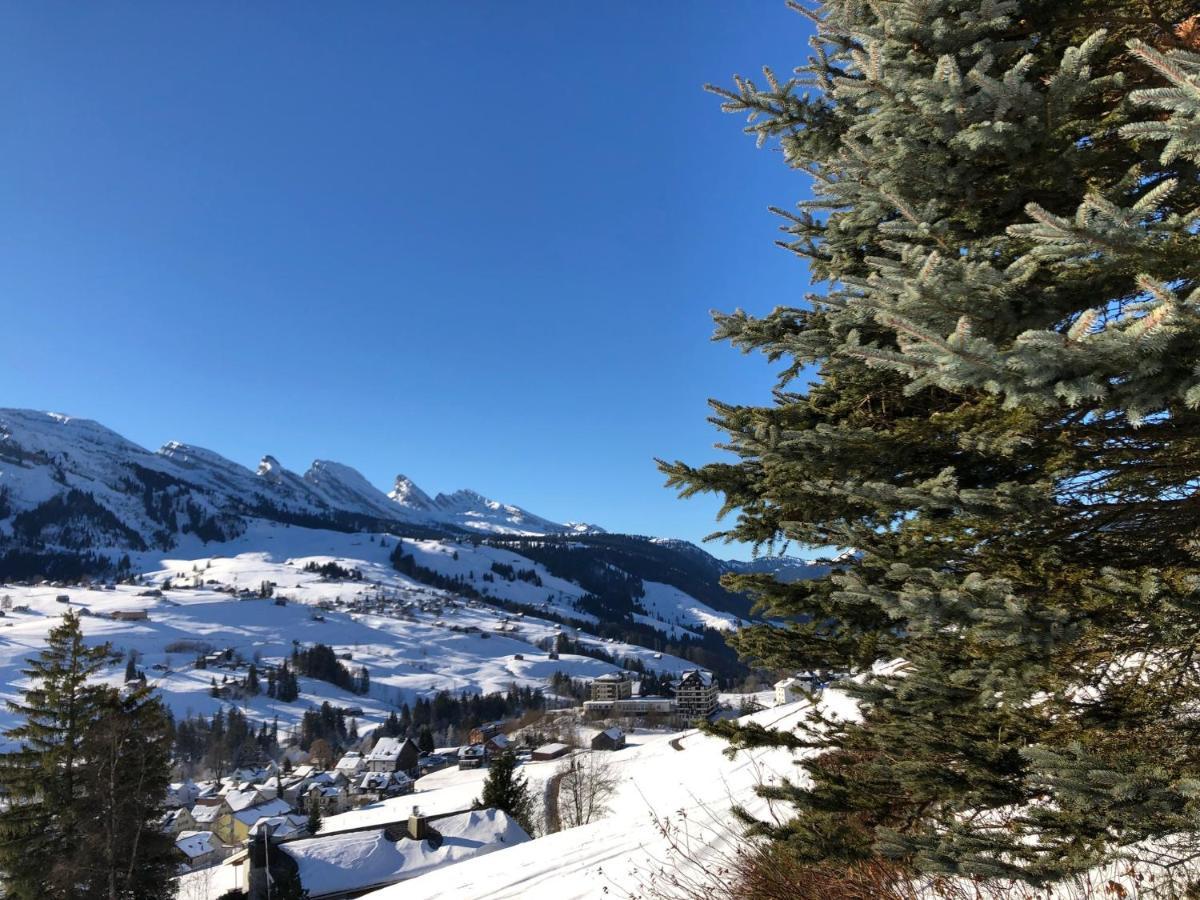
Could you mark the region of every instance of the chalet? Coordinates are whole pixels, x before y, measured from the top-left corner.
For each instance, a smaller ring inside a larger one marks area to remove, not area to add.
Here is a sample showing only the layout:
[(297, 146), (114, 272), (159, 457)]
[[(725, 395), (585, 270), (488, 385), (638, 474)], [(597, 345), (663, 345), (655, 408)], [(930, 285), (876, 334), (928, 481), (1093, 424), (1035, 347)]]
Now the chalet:
[(233, 844), (241, 843), (248, 838), (251, 827), (264, 818), (284, 815), (292, 811), (292, 806), (287, 801), (280, 799), (274, 799), (252, 806), (244, 808), (232, 814), (231, 830), (233, 839), (226, 842)]
[(711, 672), (700, 670), (690, 670), (683, 673), (680, 678), (674, 685), (675, 698), (679, 717), (686, 722), (707, 718), (716, 710), (718, 702), (718, 686)]
[(567, 754), (570, 749), (567, 745), (555, 742), (545, 744), (533, 750), (530, 758), (535, 761), (547, 761), (559, 758)]
[(472, 744), (481, 744), (485, 742), (490, 738), (500, 732), (502, 727), (503, 722), (488, 722), (471, 729), (468, 735), (468, 742)]
[(110, 618), (115, 621), (121, 621), (125, 622), (136, 621), (144, 621), (148, 620), (148, 612), (143, 609), (138, 609), (134, 610), (115, 610), (110, 613)]
[(511, 743), (507, 735), (501, 733), (497, 733), (484, 742), (485, 753), (490, 756), (503, 752), (509, 748)]
[(618, 750), (624, 747), (626, 742), (625, 733), (619, 728), (613, 727), (599, 733), (591, 740), (590, 745), (591, 749), (595, 751), (613, 751)]
[(391, 797), (414, 793), (415, 781), (403, 772), (381, 773), (368, 772), (361, 775), (351, 788), (354, 795), (364, 797), (371, 802)]
[(388, 772), (403, 771), (412, 775), (418, 770), (420, 750), (410, 738), (384, 738), (378, 739), (372, 751), (366, 756), (366, 770), (372, 772)]
[(177, 835), (183, 832), (196, 830), (197, 824), (193, 818), (189, 809), (182, 807), (168, 811), (161, 821), (161, 826), (163, 831)]
[(184, 865), (189, 869), (196, 869), (211, 865), (219, 861), (223, 854), (224, 846), (212, 831), (202, 830), (186, 830), (178, 834), (175, 842), (175, 846), (185, 859)]
[(362, 753), (355, 751), (348, 751), (338, 762), (335, 767), (336, 770), (343, 773), (350, 779), (354, 779), (365, 771), (366, 767), (366, 760)]
[[(349, 806), (349, 793), (341, 787), (327, 784), (311, 783), (305, 792), (306, 801), (304, 805), (305, 809), (312, 809), (314, 804), (319, 807), (323, 815), (332, 815), (345, 811)], [(376, 773), (382, 775), (386, 773)]]
[(191, 816), (197, 829), (212, 831), (224, 844), (232, 844), (237, 842), (234, 837), (233, 812), (224, 797), (217, 796), (197, 799), (191, 810)]
[(190, 781), (171, 783), (168, 787), (166, 802), (167, 807), (189, 807), (194, 803), (200, 793), (197, 785)]
[(458, 769), (465, 769), (482, 768), (486, 758), (486, 752), (482, 744), (472, 744), (460, 748), (458, 755)]
[(307, 826), (308, 816), (296, 813), (291, 813), (282, 815), (260, 818), (249, 830), (249, 840), (256, 838), (264, 828), (268, 828), (272, 839), (279, 840), (297, 838), (307, 834)]

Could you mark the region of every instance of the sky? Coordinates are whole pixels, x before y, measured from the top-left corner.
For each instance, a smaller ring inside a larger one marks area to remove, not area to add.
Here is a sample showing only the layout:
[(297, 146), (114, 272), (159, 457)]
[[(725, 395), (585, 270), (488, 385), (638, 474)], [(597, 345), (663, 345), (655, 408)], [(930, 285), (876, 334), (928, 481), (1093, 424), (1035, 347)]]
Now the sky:
[[(809, 283), (802, 262), (774, 245), (779, 222), (766, 207), (790, 206), (807, 194), (806, 180), (752, 140), (701, 86), (771, 66), (786, 73), (806, 56), (807, 24), (780, 1), (530, 2), (5, 4), (0, 13), (0, 406), (46, 409), (94, 419), (149, 448), (180, 439), (253, 467), (267, 453), (302, 473), (315, 458), (350, 463), (385, 491), (401, 472), (431, 493), (467, 487), (550, 518), (594, 522), (610, 530), (699, 540), (716, 529), (717, 498), (677, 499), (653, 464), (654, 456), (699, 464), (721, 458), (707, 402), (767, 403), (776, 374), (764, 360), (711, 341), (711, 309), (759, 312), (801, 301)], [(748, 547), (713, 545), (718, 555), (746, 557)]]

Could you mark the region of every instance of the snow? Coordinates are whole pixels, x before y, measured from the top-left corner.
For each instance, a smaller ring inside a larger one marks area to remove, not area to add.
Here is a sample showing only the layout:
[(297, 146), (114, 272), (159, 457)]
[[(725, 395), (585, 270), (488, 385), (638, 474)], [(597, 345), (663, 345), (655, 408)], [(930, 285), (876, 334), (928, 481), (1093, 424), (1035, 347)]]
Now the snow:
[[(794, 758), (787, 750), (764, 748), (738, 752), (732, 760), (724, 756), (725, 742), (690, 729), (676, 734), (629, 733), (627, 747), (619, 754), (605, 754), (619, 780), (608, 816), (577, 828), (562, 831), (480, 859), (470, 860), (367, 895), (372, 900), (395, 900), (499, 898), (559, 900), (640, 895), (639, 885), (648, 882), (650, 869), (668, 856), (668, 845), (653, 817), (687, 825), (693, 850), (701, 854), (717, 854), (730, 846), (737, 829), (728, 810), (738, 803), (754, 815), (771, 818), (773, 805), (755, 794), (756, 786), (796, 777)], [(811, 709), (805, 702), (756, 713), (748, 718), (770, 727), (793, 728)], [(821, 700), (827, 711), (843, 716), (853, 715), (853, 701), (837, 690), (827, 690)]]
[[(613, 643), (532, 614), (521, 617), (485, 602), (455, 600), (450, 594), (416, 583), (395, 571), (388, 559), (397, 539), (387, 536), (308, 529), (252, 520), (243, 534), (230, 542), (205, 544), (188, 535), (172, 553), (131, 553), (135, 565), (156, 586), (169, 577), (176, 586), (155, 597), (140, 596), (145, 586), (55, 588), (51, 585), (0, 585), (0, 598), (8, 594), (14, 606), (29, 605), (29, 613), (11, 612), (0, 620), (0, 700), (17, 698), (27, 685), (20, 673), (26, 658), (44, 646), (46, 634), (68, 607), (83, 614), (81, 625), (88, 643), (110, 642), (115, 655), (103, 678), (115, 686), (123, 682), (124, 658), (130, 651), (177, 717), (212, 714), (232, 701), (210, 697), (211, 678), (241, 678), (247, 670), (194, 669), (198, 648), (231, 649), (246, 661), (278, 662), (291, 654), (293, 640), (306, 644), (321, 642), (351, 656), (347, 666), (367, 666), (371, 680), (370, 695), (358, 696), (322, 681), (300, 678), (301, 698), (291, 705), (259, 695), (237, 703), (253, 722), (270, 722), (277, 716), (283, 731), (296, 726), (304, 711), (327, 701), (335, 706), (363, 708), (358, 724), (363, 731), (382, 723), (395, 707), (439, 691), (506, 692), (512, 684), (543, 688), (556, 670), (586, 680), (615, 671), (615, 666), (597, 659), (565, 653), (555, 660), (536, 645), (564, 632), (588, 646), (641, 661), (649, 668), (676, 676), (694, 664), (630, 644)], [(404, 542), (420, 548), (424, 560), (447, 571), (490, 570), (491, 561), (525, 560), (505, 551), (438, 541)], [(363, 571), (364, 581), (329, 580), (303, 569), (307, 562), (332, 563)], [(290, 598), (284, 607), (262, 599), (239, 599), (216, 588), (257, 589), (264, 580), (276, 583), (275, 595)], [(542, 593), (512, 593), (526, 602), (579, 588), (546, 575)], [(130, 622), (108, 619), (114, 610), (146, 609), (148, 620)], [(370, 601), (379, 594), (387, 599), (380, 611), (351, 612), (349, 604)], [(496, 583), (536, 592), (535, 585), (498, 579)], [(0, 729), (15, 724), (10, 712), (0, 708)], [(340, 601), (343, 607), (319, 610), (325, 621), (313, 620), (316, 604), (331, 606)], [(495, 630), (507, 621), (521, 630), (501, 633)], [(56, 594), (69, 593), (70, 605), (55, 603)], [(407, 602), (409, 610), (392, 611)]]
[(738, 618), (733, 614), (716, 610), (671, 585), (650, 581), (643, 581), (645, 593), (638, 603), (647, 610), (648, 615), (639, 615), (634, 618), (661, 630), (666, 624), (673, 637), (682, 629), (693, 631), (699, 628), (711, 628), (721, 630), (731, 630), (737, 627)]
[[(449, 531), (501, 534), (543, 534), (576, 532), (579, 526), (561, 524), (469, 491), (440, 494), (432, 500), (409, 480), (399, 476), (391, 495), (383, 493), (349, 465), (317, 459), (303, 476), (287, 469), (274, 456), (264, 455), (255, 472), (206, 449), (170, 440), (155, 454), (94, 421), (32, 410), (0, 409), (0, 484), (9, 505), (8, 520), (74, 488), (86, 492), (147, 544), (159, 544), (163, 530), (162, 522), (151, 518), (142, 501), (143, 471), (160, 487), (170, 483), (173, 509), (186, 520), (190, 507), (217, 518), (226, 537), (238, 533), (242, 517), (261, 507), (331, 519), (340, 512), (408, 524), (421, 524)], [(106, 529), (93, 537), (98, 548), (133, 549), (138, 545), (128, 534)], [(12, 526), (0, 520), (0, 539)]]
[(177, 836), (175, 843), (176, 847), (190, 859), (198, 857), (214, 851), (222, 846), (211, 831), (204, 831), (184, 830)]
[(529, 836), (502, 811), (489, 809), (467, 812), (433, 820), (428, 824), (441, 835), (440, 843), (403, 837), (391, 841), (383, 828), (339, 834), (329, 834), (282, 844), (280, 849), (296, 860), (301, 883), (312, 897), (342, 891), (355, 891), (414, 877), (435, 868), (450, 866), (463, 860), (518, 845), (529, 840)]

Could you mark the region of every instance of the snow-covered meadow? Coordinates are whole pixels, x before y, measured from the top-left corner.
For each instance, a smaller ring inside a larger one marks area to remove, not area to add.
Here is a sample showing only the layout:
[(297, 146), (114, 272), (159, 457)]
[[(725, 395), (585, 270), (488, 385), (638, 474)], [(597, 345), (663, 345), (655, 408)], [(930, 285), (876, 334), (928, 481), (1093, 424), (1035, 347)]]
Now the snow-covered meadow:
[[(109, 642), (114, 655), (105, 677), (115, 684), (123, 678), (125, 657), (131, 652), (177, 716), (210, 715), (231, 701), (210, 697), (211, 679), (236, 673), (193, 666), (199, 649), (230, 650), (246, 661), (276, 662), (291, 654), (294, 641), (304, 645), (321, 642), (350, 657), (346, 665), (368, 667), (371, 693), (363, 698), (324, 682), (302, 678), (299, 701), (289, 704), (261, 695), (236, 702), (251, 719), (293, 726), (307, 709), (327, 701), (338, 706), (361, 707), (360, 728), (374, 727), (401, 703), (442, 690), (476, 692), (506, 691), (511, 685), (543, 687), (557, 670), (578, 678), (593, 678), (615, 668), (604, 660), (564, 653), (556, 660), (537, 645), (562, 633), (615, 657), (637, 659), (653, 670), (675, 674), (691, 666), (684, 660), (630, 644), (606, 640), (532, 614), (518, 615), (483, 600), (465, 601), (396, 573), (389, 558), (398, 538), (383, 535), (351, 534), (255, 522), (244, 535), (223, 545), (186, 540), (168, 555), (143, 553), (132, 560), (145, 584), (83, 587), (0, 585), (12, 608), (0, 622), (0, 699), (15, 699), (26, 685), (20, 673), (26, 658), (44, 646), (45, 636), (67, 608), (79, 611), (88, 642)], [(485, 582), (498, 599), (583, 619), (571, 606), (583, 590), (500, 548), (448, 542), (405, 540), (406, 550), (418, 554), (421, 564), (449, 575), (480, 576), (495, 562), (538, 568), (542, 588), (521, 580)], [(329, 579), (304, 568), (331, 562), (362, 574), (361, 580)], [(686, 595), (680, 594), (677, 607), (659, 605), (680, 617), (708, 614)], [(286, 598), (285, 605), (228, 591), (257, 591), (264, 582), (272, 582), (274, 598)], [(145, 610), (145, 621), (119, 621), (109, 617), (116, 611)], [(10, 713), (0, 711), (0, 728), (14, 724)], [(142, 596), (149, 590), (160, 590), (161, 596)], [(55, 600), (66, 593), (69, 603)]]

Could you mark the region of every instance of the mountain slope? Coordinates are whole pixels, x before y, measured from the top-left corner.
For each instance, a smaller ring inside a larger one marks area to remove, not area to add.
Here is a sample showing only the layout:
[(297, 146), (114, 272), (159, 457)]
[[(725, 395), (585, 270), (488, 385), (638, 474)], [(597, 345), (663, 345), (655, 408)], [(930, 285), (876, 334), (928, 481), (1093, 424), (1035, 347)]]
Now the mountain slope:
[(51, 413), (0, 409), (0, 551), (49, 554), (88, 551), (111, 553), (173, 547), (183, 535), (196, 535), (205, 541), (228, 540), (243, 532), (249, 518), (342, 530), (391, 530), (414, 535), (471, 533), (536, 534), (575, 532), (579, 526), (561, 524), (466, 490), (431, 498), (402, 475), (391, 493), (385, 495), (351, 466), (318, 459), (303, 476), (289, 470), (268, 454), (254, 472), (212, 451), (173, 440), (154, 453), (93, 421)]

